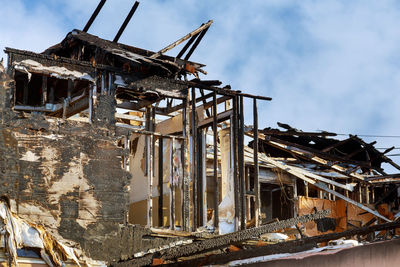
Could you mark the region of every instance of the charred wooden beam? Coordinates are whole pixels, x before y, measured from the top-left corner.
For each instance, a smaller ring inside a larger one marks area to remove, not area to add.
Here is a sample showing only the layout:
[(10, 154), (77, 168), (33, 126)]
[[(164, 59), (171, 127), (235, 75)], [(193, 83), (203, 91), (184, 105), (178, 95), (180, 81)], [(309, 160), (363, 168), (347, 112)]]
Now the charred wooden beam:
[(198, 166), (197, 157), (197, 141), (198, 143), (197, 136), (197, 124), (196, 101), (196, 89), (192, 87), (191, 94), (191, 132), (192, 136), (191, 141), (191, 153), (192, 157), (191, 162), (191, 168), (192, 184), (193, 188), (192, 192), (193, 196), (192, 195), (193, 203), (193, 230), (196, 231), (198, 224), (198, 183), (197, 179), (200, 179), (197, 175), (197, 164)]
[(324, 190), (324, 191), (344, 200), (345, 201), (354, 205), (380, 218), (386, 221), (390, 222), (390, 220), (382, 215), (376, 211), (362, 204), (331, 189), (325, 184), (320, 182), (317, 182), (307, 177), (304, 173), (307, 170), (303, 170), (303, 172), (299, 172), (295, 167), (289, 165), (273, 159), (269, 157), (263, 156), (262, 159), (264, 161), (275, 166), (283, 171), (287, 172), (300, 179), (315, 186), (320, 189)]
[[(215, 120), (219, 123), (227, 120), (232, 116), (233, 112), (232, 110), (229, 110), (222, 112), (216, 116), (218, 117)], [(214, 119), (214, 116), (207, 118), (199, 123), (198, 126), (199, 128), (203, 128), (208, 127), (212, 125), (213, 125)]]
[(255, 221), (256, 227), (260, 225), (260, 212), (261, 207), (260, 196), (259, 172), (258, 157), (258, 143), (259, 145), (258, 138), (258, 117), (257, 100), (255, 97), (253, 100), (253, 124), (254, 148), (253, 147), (254, 151), (253, 157), (254, 163), (254, 180), (255, 202)]
[(185, 57), (184, 60), (189, 60), (190, 57), (199, 44), (206, 33), (208, 31), (209, 27), (207, 28), (205, 28), (200, 34), (191, 48)]
[[(362, 146), (362, 147), (350, 153), (343, 157), (346, 159), (349, 159), (364, 151), (366, 151), (366, 147)], [(370, 143), (369, 142), (368, 146), (372, 146), (378, 142), (374, 141)]]
[[(320, 137), (333, 136), (337, 136), (337, 134), (336, 133), (324, 132), (305, 132), (293, 130), (282, 131), (277, 129), (272, 129), (268, 128), (261, 131), (262, 132), (266, 135), (270, 135), (287, 136), (294, 136), (292, 135), (301, 136), (316, 136)], [(337, 146), (336, 145), (341, 142), (337, 142), (339, 143), (334, 144), (332, 148)], [(330, 150), (331, 148), (327, 149)]]
[(173, 164), (174, 160), (174, 148), (175, 138), (170, 139), (170, 173), (169, 182), (170, 202), (170, 224), (169, 228), (173, 230), (175, 229), (175, 195), (174, 176), (175, 176)]
[[(156, 257), (165, 260), (175, 260), (181, 257), (194, 255), (226, 247), (232, 244), (236, 244), (248, 240), (266, 233), (270, 233), (282, 229), (301, 223), (305, 223), (311, 221), (324, 218), (331, 213), (329, 210), (323, 210), (316, 213), (302, 216), (269, 224), (254, 228), (243, 230), (236, 232), (218, 236), (214, 238), (212, 238), (182, 246), (178, 249), (175, 247), (157, 252), (158, 255), (152, 254), (144, 256), (149, 260), (149, 265), (152, 261), (152, 257)], [(143, 259), (137, 258), (128, 261), (122, 264), (140, 262), (143, 264)]]
[[(166, 108), (165, 113), (171, 113), (179, 110), (183, 108), (183, 104), (180, 104), (170, 108)], [(209, 98), (213, 96), (213, 93), (208, 93), (210, 94), (207, 94), (196, 99), (196, 102), (204, 101)]]
[(234, 209), (235, 221), (235, 231), (239, 230), (240, 219), (241, 215), (240, 210), (241, 207), (240, 202), (240, 191), (238, 171), (238, 98), (236, 95), (233, 99), (233, 112), (231, 121), (232, 129), (231, 127), (233, 137), (232, 142), (233, 170), (234, 192), (234, 203), (235, 211)]
[[(207, 117), (210, 117), (211, 115), (209, 110), (208, 109), (207, 107), (205, 110)], [(203, 89), (199, 89), (200, 93), (202, 97), (205, 97), (204, 91)], [(203, 105), (207, 104), (206, 103), (206, 100), (205, 99), (201, 100), (203, 101)]]
[(104, 5), (106, 1), (107, 0), (101, 0), (97, 7), (88, 21), (83, 30), (83, 32), (87, 32), (96, 18), (100, 11)]
[(348, 230), (337, 233), (332, 233), (310, 237), (306, 237), (298, 240), (295, 240), (273, 244), (267, 246), (257, 247), (226, 253), (205, 256), (191, 260), (183, 261), (168, 265), (171, 266), (198, 266), (219, 265), (223, 265), (231, 261), (251, 258), (255, 257), (266, 256), (274, 254), (289, 253), (294, 253), (309, 250), (317, 247), (318, 243), (326, 242), (346, 237), (350, 237), (358, 235), (366, 235), (376, 231), (391, 230), (400, 227), (400, 221), (387, 223)]
[(347, 139), (342, 140), (336, 143), (321, 150), (323, 152), (328, 152), (333, 149), (337, 147), (345, 144), (352, 140), (351, 138), (347, 138)]
[(163, 138), (159, 136), (159, 141), (158, 160), (158, 188), (159, 192), (158, 207), (158, 215), (159, 221), (158, 223), (161, 228), (163, 225), (163, 208), (164, 204), (163, 199), (164, 192), (163, 191), (163, 161), (164, 163), (163, 156)]
[(197, 33), (197, 34), (191, 37), (190, 39), (178, 54), (177, 57), (177, 58), (181, 58), (187, 50), (189, 48), (199, 35), (201, 33)]
[(204, 204), (204, 196), (202, 192), (203, 190), (203, 159), (205, 155), (204, 156), (203, 145), (203, 139), (204, 137), (203, 130), (197, 127), (196, 132), (196, 165), (197, 191), (197, 202), (198, 202), (197, 206), (198, 214), (197, 222), (197, 226), (203, 226), (204, 224), (203, 218)]
[(195, 30), (186, 35), (180, 39), (167, 46), (151, 56), (149, 57), (152, 58), (157, 58), (166, 52), (170, 50), (186, 40), (199, 33), (205, 29), (209, 27), (210, 27), (213, 22), (211, 19), (210, 21), (209, 21)]
[(130, 21), (136, 10), (139, 4), (138, 0), (137, 2), (136, 0), (130, 11), (128, 15), (123, 23), (120, 28), (118, 32), (115, 37), (114, 36), (113, 42), (118, 42), (118, 41), (120, 38), (126, 27)]
[(47, 76), (42, 76), (42, 105), (44, 106), (47, 102)]
[(240, 208), (241, 212), (241, 230), (244, 230), (246, 226), (246, 215), (245, 194), (245, 190), (244, 161), (244, 109), (243, 96), (239, 96), (239, 111), (238, 109), (239, 114), (238, 145), (238, 164), (239, 178), (240, 200), (239, 202), (241, 206)]
[(217, 228), (219, 219), (218, 213), (219, 199), (219, 192), (218, 167), (218, 157), (217, 136), (218, 132), (217, 125), (217, 102), (216, 104), (217, 99), (216, 92), (213, 92), (213, 110), (212, 108), (213, 116), (213, 158), (214, 156), (213, 163), (213, 169), (214, 169), (213, 173), (214, 185), (214, 227)]
[(189, 166), (188, 162), (189, 156), (188, 144), (190, 132), (188, 119), (187, 118), (187, 114), (189, 114), (189, 93), (187, 99), (183, 99), (182, 120), (182, 134), (184, 138), (182, 142), (182, 151), (181, 158), (183, 166), (183, 170), (182, 199), (182, 227), (184, 231), (188, 231), (190, 226), (190, 187)]

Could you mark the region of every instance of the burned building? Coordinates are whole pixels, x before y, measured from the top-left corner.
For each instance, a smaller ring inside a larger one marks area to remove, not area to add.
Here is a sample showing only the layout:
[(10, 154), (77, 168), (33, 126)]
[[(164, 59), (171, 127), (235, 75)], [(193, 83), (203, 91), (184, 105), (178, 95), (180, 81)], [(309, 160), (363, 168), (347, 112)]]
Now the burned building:
[[(177, 41), (156, 52), (118, 43), (119, 38), (138, 6), (137, 1), (112, 42), (88, 33), (91, 24), (104, 4), (102, 0), (83, 30), (73, 30), (59, 43), (39, 53), (7, 48), (8, 62), (7, 69), (1, 69), (0, 114), (1, 193), (3, 206), (2, 218), (36, 231), (41, 241), (34, 246), (22, 237), (18, 243), (10, 237), (22, 235), (7, 229), (5, 237), (11, 240), (3, 246), (14, 264), (21, 249), (36, 251), (48, 265), (61, 265), (69, 259), (74, 263), (126, 265), (146, 265), (178, 262), (183, 257), (191, 257), (191, 261), (203, 261), (205, 252), (226, 253), (225, 248), (233, 244), (250, 251), (249, 255), (256, 255), (251, 244), (243, 244), (264, 234), (303, 224), (302, 229), (298, 228), (295, 237), (310, 237), (329, 232), (341, 233), (359, 228), (368, 233), (363, 227), (392, 221), (399, 204), (394, 196), (398, 176), (386, 174), (381, 167), (381, 162), (387, 162), (400, 169), (396, 164), (369, 144), (355, 136), (342, 140), (333, 139), (334, 134), (302, 132), (285, 125), (287, 131), (272, 129), (258, 130), (258, 103), (272, 98), (247, 94), (215, 80), (201, 80), (199, 74), (206, 74), (203, 64), (190, 61), (191, 56), (211, 25), (209, 21)], [(252, 99), (253, 105), (253, 126), (246, 126), (244, 120), (244, 98)], [(175, 58), (164, 54), (185, 41), (187, 41)], [(391, 223), (382, 229), (392, 229), (399, 225)], [(252, 140), (245, 146), (245, 136)], [(244, 255), (230, 255), (227, 260)], [(66, 245), (77, 250), (73, 254)], [(384, 204), (379, 211), (378, 204)]]

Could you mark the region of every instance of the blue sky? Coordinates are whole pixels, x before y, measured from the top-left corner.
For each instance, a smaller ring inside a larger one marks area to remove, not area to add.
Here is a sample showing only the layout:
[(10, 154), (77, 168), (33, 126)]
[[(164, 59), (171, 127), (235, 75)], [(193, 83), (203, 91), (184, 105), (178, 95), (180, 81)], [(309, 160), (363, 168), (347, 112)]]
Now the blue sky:
[[(241, 91), (274, 97), (272, 102), (260, 103), (260, 127), (276, 127), (276, 121), (288, 123), (294, 127), (308, 131), (323, 130), (344, 133), (379, 135), (400, 135), (400, 70), (399, 66), (400, 48), (400, 28), (396, 26), (400, 21), (400, 7), (397, 1), (385, 0), (378, 1), (360, 0), (349, 1), (329, 0), (321, 1), (305, 0), (301, 1), (281, 0), (225, 1), (199, 0), (143, 0), (120, 41), (132, 45), (153, 50), (159, 50), (210, 19), (215, 20), (213, 25), (192, 57), (196, 61), (204, 63), (209, 74), (203, 79), (218, 79)], [(75, 28), (82, 29), (98, 3), (98, 0), (41, 0), (0, 0), (0, 50), (7, 46), (39, 52), (63, 39), (67, 32)], [(129, 0), (108, 0), (89, 32), (107, 39), (112, 39), (135, 1)], [(399, 146), (400, 138), (366, 138), (369, 143), (376, 139), (379, 147)], [(251, 108), (246, 118), (251, 125)], [(170, 51), (170, 55), (176, 55), (180, 48)], [(1, 51), (0, 57), (5, 57)]]

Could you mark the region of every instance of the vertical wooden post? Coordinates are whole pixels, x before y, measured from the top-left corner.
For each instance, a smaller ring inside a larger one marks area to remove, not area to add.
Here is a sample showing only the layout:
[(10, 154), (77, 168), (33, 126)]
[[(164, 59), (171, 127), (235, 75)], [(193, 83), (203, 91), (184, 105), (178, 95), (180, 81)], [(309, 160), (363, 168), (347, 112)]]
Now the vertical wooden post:
[(183, 184), (182, 193), (183, 197), (182, 210), (182, 225), (184, 231), (188, 231), (190, 227), (190, 170), (188, 162), (189, 160), (189, 154), (188, 143), (189, 139), (190, 131), (189, 123), (187, 119), (187, 115), (189, 110), (189, 93), (187, 93), (187, 97), (183, 101), (182, 119), (183, 127), (183, 135), (184, 139), (182, 142), (182, 153), (183, 175)]
[(240, 223), (240, 227), (243, 231), (244, 230), (246, 226), (246, 214), (245, 191), (244, 168), (244, 109), (243, 96), (239, 96), (239, 112), (238, 147), (238, 165), (239, 177), (239, 181), (240, 202), (239, 200), (241, 213), (240, 216), (241, 221)]
[(241, 213), (240, 196), (240, 189), (238, 171), (238, 115), (238, 97), (234, 95), (233, 101), (233, 105), (232, 128), (232, 147), (233, 163), (232, 161), (233, 167), (234, 192), (235, 222), (235, 231), (239, 230), (241, 221), (240, 217)]
[(47, 76), (42, 76), (42, 106), (45, 106), (47, 102)]
[(214, 153), (213, 165), (214, 173), (213, 171), (214, 189), (214, 227), (218, 228), (219, 217), (218, 217), (219, 195), (219, 190), (218, 169), (218, 155), (217, 136), (218, 132), (217, 125), (217, 98), (216, 93), (214, 90), (213, 97), (213, 155)]
[(169, 185), (170, 195), (170, 229), (175, 229), (175, 195), (174, 188), (175, 190), (174, 183), (174, 174), (175, 176), (174, 169), (174, 148), (175, 138), (173, 137), (170, 141), (170, 181)]
[(207, 130), (202, 130), (202, 152), (201, 156), (202, 168), (202, 178), (201, 176), (202, 182), (201, 192), (202, 200), (202, 226), (205, 226), (207, 223), (207, 207), (208, 209), (207, 202), (207, 171), (206, 173), (207, 165)]
[(68, 82), (67, 97), (70, 99), (72, 95), (72, 92), (74, 88), (74, 81), (70, 79), (69, 78)]
[(163, 189), (163, 138), (159, 136), (159, 141), (158, 160), (158, 187), (159, 193), (158, 208), (159, 226), (162, 227), (163, 225), (163, 198), (164, 194)]
[(297, 217), (298, 214), (297, 209), (298, 205), (298, 201), (297, 184), (297, 180), (298, 179), (294, 178), (293, 187), (293, 197), (294, 201), (293, 210), (293, 217)]
[(308, 182), (304, 182), (305, 190), (305, 195), (308, 199), (309, 195), (309, 191)]
[(105, 71), (103, 71), (103, 73), (101, 75), (101, 95), (104, 95), (106, 90), (105, 85)]
[(246, 194), (247, 191), (250, 191), (250, 180), (249, 167), (247, 166), (245, 166), (245, 185), (246, 183), (245, 189), (246, 203), (246, 218), (247, 220), (251, 220), (251, 198), (250, 196)]
[(197, 185), (197, 204), (197, 214), (198, 212), (197, 219), (197, 227), (203, 225), (203, 208), (204, 204), (203, 202), (204, 198), (203, 191), (203, 130), (201, 129), (196, 129), (196, 140), (197, 138), (196, 145), (196, 163), (197, 171), (196, 169), (197, 175), (196, 173)]
[(198, 188), (197, 165), (198, 165), (197, 158), (197, 142), (198, 142), (197, 138), (196, 111), (196, 95), (194, 86), (191, 90), (191, 152), (192, 156), (191, 161), (192, 190), (193, 198), (192, 196), (193, 202), (193, 231), (196, 231), (198, 223)]
[(375, 203), (375, 188), (373, 187), (371, 187), (371, 203)]
[[(336, 199), (336, 195), (332, 195), (331, 193), (332, 197), (332, 200), (335, 201)], [(335, 191), (335, 185), (332, 185), (332, 190)]]
[(258, 118), (257, 99), (253, 97), (253, 129), (254, 143), (253, 147), (254, 153), (253, 158), (254, 156), (254, 179), (255, 199), (255, 218), (256, 226), (257, 228), (260, 224), (260, 191), (259, 176), (258, 155)]
[(93, 119), (93, 86), (91, 86), (89, 90), (89, 123), (92, 123)]
[(149, 140), (148, 139), (147, 146), (147, 176), (148, 184), (147, 205), (147, 225), (148, 227), (152, 227), (153, 222), (152, 221), (152, 197), (153, 177), (152, 158), (152, 154), (153, 148), (152, 150), (153, 138), (154, 138), (153, 134), (147, 136)]

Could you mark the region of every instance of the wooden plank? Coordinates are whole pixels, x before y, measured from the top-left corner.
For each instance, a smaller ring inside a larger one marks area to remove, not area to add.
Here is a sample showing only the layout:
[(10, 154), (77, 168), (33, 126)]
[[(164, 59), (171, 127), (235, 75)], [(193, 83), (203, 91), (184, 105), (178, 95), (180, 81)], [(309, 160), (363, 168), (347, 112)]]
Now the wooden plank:
[(196, 231), (198, 224), (198, 190), (197, 163), (198, 165), (197, 158), (197, 141), (198, 143), (197, 136), (197, 121), (196, 116), (197, 118), (196, 109), (196, 95), (195, 88), (192, 88), (191, 93), (191, 112), (192, 116), (191, 117), (191, 157), (192, 155), (191, 162), (192, 191), (193, 207), (193, 230)]
[(174, 168), (173, 164), (174, 160), (174, 148), (175, 138), (172, 138), (169, 143), (170, 145), (170, 174), (169, 183), (170, 203), (170, 229), (174, 230), (175, 228), (175, 194), (174, 177), (175, 173), (174, 172)]
[[(233, 113), (233, 111), (231, 110), (227, 110), (217, 115), (217, 123), (228, 120), (231, 116)], [(209, 117), (199, 122), (198, 126), (199, 128), (203, 128), (211, 126), (213, 123), (214, 118), (213, 117)]]
[(257, 228), (260, 224), (261, 209), (260, 192), (259, 175), (258, 154), (258, 117), (257, 100), (255, 97), (253, 100), (253, 128), (254, 134), (253, 132), (254, 139), (253, 143), (254, 143), (253, 149), (254, 149), (253, 157), (254, 167), (254, 181), (255, 201), (255, 224)]
[(386, 221), (391, 222), (391, 220), (390, 220), (385, 217), (381, 215), (376, 211), (353, 200), (337, 192), (330, 189), (329, 189), (327, 185), (319, 182), (316, 182), (308, 177), (291, 166), (272, 159), (268, 157), (264, 156), (263, 159), (264, 160), (273, 165), (284, 171), (289, 173), (321, 189), (346, 201), (382, 219)]
[(291, 153), (304, 157), (324, 166), (335, 170), (341, 173), (350, 177), (358, 179), (362, 181), (366, 180), (365, 179), (362, 175), (359, 174), (354, 172), (348, 173), (348, 170), (336, 164), (317, 156), (312, 153), (296, 147), (291, 147), (287, 145), (283, 144), (273, 141), (266, 141), (270, 144), (274, 146), (282, 149)]
[(305, 170), (301, 168), (293, 166), (290, 167), (297, 171), (304, 174), (305, 175), (310, 178), (321, 181), (322, 182), (330, 184), (334, 186), (336, 186), (349, 191), (352, 192), (353, 192), (354, 188), (355, 187), (349, 184), (345, 184), (345, 185), (334, 181), (330, 179), (326, 178), (323, 177)]
[(201, 26), (183, 37), (169, 45), (159, 51), (151, 56), (149, 57), (152, 58), (156, 58), (175, 47), (186, 40), (206, 29), (211, 26), (211, 24), (214, 22), (211, 20), (210, 19), (207, 23)]
[(188, 147), (189, 143), (190, 130), (189, 121), (186, 114), (189, 114), (189, 106), (190, 98), (189, 100), (189, 93), (184, 101), (184, 107), (182, 111), (182, 132), (184, 138), (182, 142), (182, 155), (183, 173), (182, 196), (182, 214), (183, 230), (187, 232), (190, 228), (190, 170), (190, 166), (189, 161), (190, 155)]
[(159, 193), (158, 206), (158, 213), (159, 221), (158, 223), (161, 228), (163, 225), (163, 205), (164, 207), (163, 198), (164, 193), (163, 190), (163, 160), (164, 162), (163, 155), (163, 139), (164, 138), (160, 137), (158, 139), (159, 143), (158, 158), (158, 189)]
[(239, 202), (240, 200), (240, 191), (238, 171), (238, 98), (236, 95), (233, 99), (233, 113), (231, 118), (231, 122), (232, 128), (231, 126), (232, 134), (232, 155), (233, 163), (232, 161), (233, 169), (234, 192), (234, 200), (235, 207), (234, 211), (235, 217), (235, 231), (238, 231), (240, 227), (240, 217), (241, 213), (240, 210), (241, 206)]
[(239, 106), (238, 110), (239, 116), (238, 139), (238, 172), (240, 199), (239, 204), (240, 202), (240, 227), (243, 231), (246, 227), (246, 214), (245, 195), (245, 191), (244, 160), (244, 109), (243, 96), (240, 96), (238, 102)]
[(212, 108), (213, 116), (213, 166), (214, 194), (214, 227), (216, 228), (218, 227), (219, 217), (218, 211), (219, 201), (219, 187), (218, 172), (217, 167), (218, 169), (218, 152), (217, 137), (218, 133), (217, 122), (217, 109), (216, 98), (217, 100), (216, 92), (213, 92), (213, 110)]

